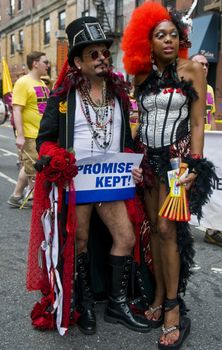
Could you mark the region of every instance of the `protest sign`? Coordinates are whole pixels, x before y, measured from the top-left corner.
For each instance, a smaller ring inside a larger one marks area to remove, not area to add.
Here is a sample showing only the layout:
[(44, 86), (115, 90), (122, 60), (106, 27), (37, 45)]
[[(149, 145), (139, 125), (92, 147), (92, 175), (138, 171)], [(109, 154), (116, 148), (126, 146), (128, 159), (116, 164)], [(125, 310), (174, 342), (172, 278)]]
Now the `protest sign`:
[(133, 168), (139, 166), (143, 156), (142, 154), (126, 153), (118, 153), (116, 154), (106, 154), (99, 156), (85, 158), (77, 161), (78, 171), (78, 175), (74, 178), (74, 182), (76, 193), (76, 203), (104, 202), (109, 201), (121, 200), (133, 198), (135, 195), (135, 185), (131, 173)]

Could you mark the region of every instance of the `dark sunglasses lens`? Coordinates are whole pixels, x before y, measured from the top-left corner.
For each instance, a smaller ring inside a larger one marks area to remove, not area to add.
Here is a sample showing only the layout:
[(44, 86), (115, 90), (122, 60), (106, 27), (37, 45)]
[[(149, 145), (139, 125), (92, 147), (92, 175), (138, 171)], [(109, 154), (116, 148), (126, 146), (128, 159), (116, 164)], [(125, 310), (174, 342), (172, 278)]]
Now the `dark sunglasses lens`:
[(99, 57), (100, 53), (105, 57), (103, 58), (109, 58), (110, 56), (110, 51), (107, 49), (104, 50), (99, 52), (100, 51), (94, 51), (91, 53), (91, 57), (94, 61), (95, 60)]
[(91, 54), (91, 58), (94, 60), (96, 60), (99, 56), (99, 55), (98, 51), (93, 51)]
[(110, 52), (107, 48), (106, 50), (102, 51), (102, 53), (105, 58), (109, 58), (110, 56)]

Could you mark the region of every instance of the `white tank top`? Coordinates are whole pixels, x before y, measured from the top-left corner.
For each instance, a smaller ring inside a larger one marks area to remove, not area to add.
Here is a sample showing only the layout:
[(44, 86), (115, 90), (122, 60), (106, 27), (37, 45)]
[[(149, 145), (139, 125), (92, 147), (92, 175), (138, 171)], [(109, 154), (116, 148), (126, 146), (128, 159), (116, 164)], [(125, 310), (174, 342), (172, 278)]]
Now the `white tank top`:
[[(81, 105), (80, 96), (77, 90), (76, 95), (76, 110), (75, 114), (74, 135), (74, 149), (77, 160), (87, 157), (100, 155), (108, 153), (116, 153), (120, 152), (120, 146), (121, 124), (121, 112), (118, 100), (115, 97), (114, 102), (112, 123), (107, 123), (106, 134), (104, 136), (104, 128), (96, 128), (95, 123), (92, 128), (83, 111)], [(89, 112), (92, 124), (96, 122), (96, 114), (92, 107), (89, 104)], [(99, 137), (97, 142), (93, 135), (93, 130), (97, 132)], [(104, 140), (110, 144), (106, 147), (104, 147), (103, 144)], [(106, 119), (109, 120), (110, 116), (109, 114)], [(109, 111), (110, 114), (110, 108)]]

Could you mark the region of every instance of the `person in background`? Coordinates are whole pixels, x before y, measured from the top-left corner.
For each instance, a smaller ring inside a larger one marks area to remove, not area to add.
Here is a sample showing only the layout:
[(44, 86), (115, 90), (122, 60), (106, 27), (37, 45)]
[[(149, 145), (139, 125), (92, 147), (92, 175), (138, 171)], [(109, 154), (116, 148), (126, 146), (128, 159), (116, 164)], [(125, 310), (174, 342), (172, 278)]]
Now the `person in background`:
[(46, 106), (46, 102), (49, 95), (49, 90), (40, 78), (42, 75), (46, 75), (48, 71), (49, 62), (45, 54), (46, 53), (34, 51), (27, 55), (27, 65), (29, 70), (28, 74), (21, 76), (16, 82), (13, 89), (12, 99), (14, 122), (16, 130), (16, 146), (20, 152), (22, 165), (20, 170), (15, 188), (12, 194), (9, 198), (7, 202), (12, 208), (20, 208), (23, 204), (23, 208), (30, 208), (32, 204), (28, 202), (24, 204), (24, 190), (27, 185), (27, 177), (30, 190), (34, 187), (35, 170), (33, 165), (37, 159), (36, 143), (35, 142), (38, 132), (41, 119)]
[[(155, 284), (155, 294), (154, 298), (145, 314), (151, 327), (156, 328), (162, 325), (162, 330), (158, 343), (158, 348), (162, 350), (173, 349), (179, 349), (190, 331), (191, 322), (182, 306), (180, 293), (185, 293), (188, 279), (191, 273), (190, 269), (193, 264), (193, 241), (189, 228), (188, 221), (182, 215), (171, 217), (159, 213), (169, 195), (168, 172), (172, 169), (171, 163), (177, 159), (179, 165), (180, 160), (188, 166), (189, 172), (184, 180), (180, 179), (175, 186), (183, 184), (188, 193), (192, 193), (190, 200), (190, 211), (195, 211), (192, 202), (195, 198), (197, 212), (201, 215), (201, 196), (208, 198), (211, 190), (207, 191), (207, 184), (210, 184), (213, 173), (208, 174), (200, 167), (210, 162), (203, 158), (204, 122), (206, 90), (206, 81), (201, 65), (188, 60), (188, 48), (190, 44), (187, 34), (187, 28), (179, 13), (175, 11), (170, 12), (160, 4), (156, 2), (146, 2), (134, 10), (122, 37), (123, 60), (126, 72), (135, 76), (135, 94), (140, 112), (140, 124), (135, 142), (144, 154), (144, 158), (141, 164), (142, 169), (138, 170), (138, 183), (141, 183), (141, 173), (143, 174), (144, 194), (146, 210), (151, 228), (151, 246)], [(206, 186), (200, 195), (201, 186), (198, 185), (203, 175)], [(172, 212), (176, 213), (173, 207)]]
[(132, 137), (134, 140), (137, 134), (137, 130), (139, 125), (139, 114), (138, 105), (136, 99), (134, 98), (134, 94), (132, 91), (129, 96), (130, 98), (131, 109), (130, 114), (130, 124), (132, 136)]
[[(216, 110), (215, 105), (215, 101), (213, 87), (208, 84), (207, 83), (207, 88), (206, 107), (205, 128), (205, 130), (216, 130), (215, 115)], [(222, 231), (212, 229), (208, 228), (206, 231), (204, 239), (205, 242), (208, 243), (214, 244), (222, 247)], [(209, 64), (205, 56), (201, 54), (197, 54), (193, 56), (192, 55), (191, 59), (193, 62), (197, 62), (201, 64), (203, 67), (206, 78), (208, 74)]]
[[(216, 130), (215, 115), (216, 110), (215, 105), (215, 101), (213, 87), (208, 84), (207, 83), (207, 87), (206, 106), (205, 127), (205, 130)], [(191, 59), (193, 62), (197, 62), (201, 64), (204, 70), (204, 72), (207, 79), (209, 64), (205, 56), (201, 54), (197, 54), (193, 56), (192, 55)]]

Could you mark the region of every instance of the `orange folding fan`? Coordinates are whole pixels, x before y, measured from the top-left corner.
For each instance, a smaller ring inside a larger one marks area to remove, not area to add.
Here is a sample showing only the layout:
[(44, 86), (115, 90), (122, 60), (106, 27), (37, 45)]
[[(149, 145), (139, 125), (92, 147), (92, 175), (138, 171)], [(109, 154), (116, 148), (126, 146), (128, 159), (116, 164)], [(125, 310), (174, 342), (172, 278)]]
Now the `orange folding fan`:
[(173, 179), (170, 184), (170, 192), (166, 198), (164, 202), (162, 207), (159, 212), (159, 216), (175, 221), (184, 221), (188, 222), (190, 219), (190, 215), (188, 202), (186, 192), (185, 186), (183, 185), (176, 186), (178, 185), (176, 185), (179, 178), (183, 175), (186, 170), (188, 166), (186, 163), (180, 163), (179, 172), (177, 179)]

